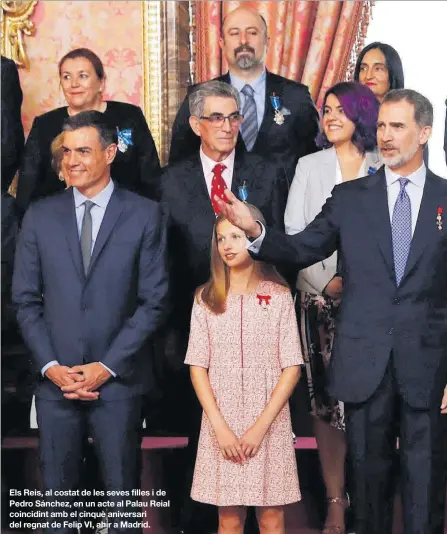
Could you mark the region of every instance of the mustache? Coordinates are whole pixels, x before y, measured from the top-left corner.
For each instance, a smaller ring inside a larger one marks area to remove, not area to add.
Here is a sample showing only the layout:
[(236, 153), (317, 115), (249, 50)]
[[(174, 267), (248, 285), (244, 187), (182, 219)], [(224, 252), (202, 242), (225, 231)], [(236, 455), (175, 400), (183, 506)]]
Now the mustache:
[(382, 150), (387, 149), (391, 149), (396, 150), (396, 147), (392, 145), (380, 145), (379, 149)]
[(237, 47), (234, 52), (235, 56), (239, 53), (245, 51), (250, 52), (253, 54), (255, 54), (255, 50), (251, 47), (247, 45), (242, 45), (238, 47)]

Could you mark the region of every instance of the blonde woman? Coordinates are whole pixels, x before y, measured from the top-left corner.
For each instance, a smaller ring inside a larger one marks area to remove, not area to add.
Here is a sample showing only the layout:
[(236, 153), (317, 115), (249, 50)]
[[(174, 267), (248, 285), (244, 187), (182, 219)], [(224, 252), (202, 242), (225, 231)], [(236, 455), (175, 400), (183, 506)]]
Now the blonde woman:
[[(284, 534), (284, 505), (301, 500), (293, 442), (288, 400), (300, 376), (300, 366), (303, 362), (292, 298), (288, 288), (273, 267), (253, 260), (247, 251), (245, 233), (221, 217), (217, 217), (212, 240), (210, 280), (197, 291), (192, 313), (190, 340), (185, 363), (191, 365), (191, 379), (198, 398), (204, 410), (191, 495), (193, 500), (218, 506), (219, 522), (219, 534), (243, 534), (247, 506), (255, 506), (261, 534)], [(263, 220), (260, 212), (254, 208), (257, 218)]]

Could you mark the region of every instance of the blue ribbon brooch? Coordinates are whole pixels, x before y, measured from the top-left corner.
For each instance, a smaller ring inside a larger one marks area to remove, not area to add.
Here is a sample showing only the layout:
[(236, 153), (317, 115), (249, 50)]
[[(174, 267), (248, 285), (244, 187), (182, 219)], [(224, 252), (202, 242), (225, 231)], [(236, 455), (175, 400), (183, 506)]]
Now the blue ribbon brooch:
[(132, 135), (132, 131), (131, 129), (127, 129), (119, 130), (117, 127), (118, 143), (118, 150), (123, 153), (126, 152), (129, 146), (133, 146)]
[(368, 169), (367, 173), (369, 174), (367, 175), (371, 175), (375, 173), (376, 172), (376, 168), (372, 166), (371, 165)]
[(239, 186), (238, 190), (239, 198), (242, 202), (246, 202), (248, 198), (248, 191), (247, 189), (246, 182), (244, 181), (242, 186)]
[(279, 125), (283, 124), (285, 119), (283, 113), (280, 111), (281, 107), (280, 97), (275, 95), (275, 93), (273, 93), (270, 97), (270, 101), (275, 113), (274, 118), (274, 122)]

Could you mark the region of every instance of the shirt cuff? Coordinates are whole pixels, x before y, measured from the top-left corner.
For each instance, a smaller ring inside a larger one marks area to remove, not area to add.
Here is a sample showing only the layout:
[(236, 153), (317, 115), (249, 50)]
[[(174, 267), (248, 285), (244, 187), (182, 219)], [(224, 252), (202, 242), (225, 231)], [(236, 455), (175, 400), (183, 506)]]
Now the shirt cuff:
[(101, 362), (99, 362), (115, 379), (117, 375), (109, 368)]
[(251, 243), (247, 238), (246, 243), (246, 248), (251, 252), (255, 254), (259, 254), (259, 252), (266, 234), (265, 226), (259, 221), (255, 222), (259, 223), (262, 229), (261, 235), (253, 241)]
[(60, 365), (58, 361), (57, 360), (53, 360), (48, 363), (41, 369), (41, 373), (44, 378), (46, 372), (49, 368), (54, 366), (56, 365)]

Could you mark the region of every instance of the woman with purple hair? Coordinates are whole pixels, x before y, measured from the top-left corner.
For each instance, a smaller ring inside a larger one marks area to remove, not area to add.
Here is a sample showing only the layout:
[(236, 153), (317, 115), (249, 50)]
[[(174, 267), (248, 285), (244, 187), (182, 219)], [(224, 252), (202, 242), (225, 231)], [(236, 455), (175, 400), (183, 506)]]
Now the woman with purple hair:
[[(327, 494), (328, 511), (323, 534), (345, 534), (345, 510), (348, 505), (345, 490), (345, 468), (346, 446), (344, 433), (345, 427), (343, 403), (329, 396), (326, 385), (326, 371), (330, 360), (336, 315), (342, 293), (342, 279), (337, 274), (337, 254), (300, 272), (297, 281), (298, 290), (297, 305), (305, 356), (312, 413), (314, 417), (314, 427)], [(376, 150), (376, 127), (379, 105), (377, 98), (368, 87), (355, 82), (343, 82), (337, 84), (327, 91), (322, 108), (321, 122), (322, 130), (317, 139), (317, 145), (324, 150), (304, 157), (299, 160), (289, 194), (285, 216), (285, 227), (288, 234), (300, 233), (317, 215), (334, 187), (343, 182), (360, 178), (375, 171), (380, 165)]]

